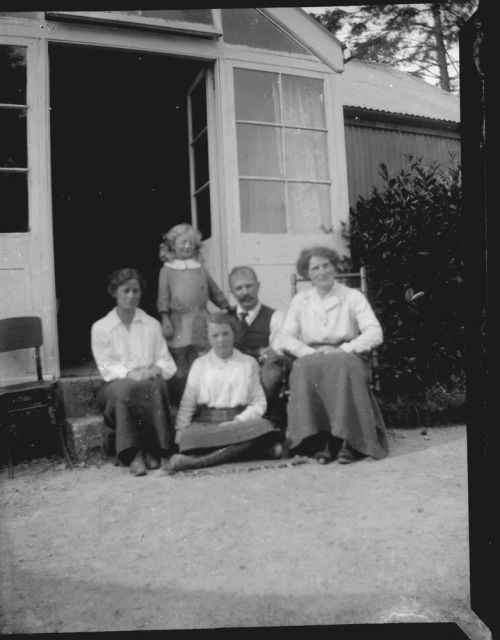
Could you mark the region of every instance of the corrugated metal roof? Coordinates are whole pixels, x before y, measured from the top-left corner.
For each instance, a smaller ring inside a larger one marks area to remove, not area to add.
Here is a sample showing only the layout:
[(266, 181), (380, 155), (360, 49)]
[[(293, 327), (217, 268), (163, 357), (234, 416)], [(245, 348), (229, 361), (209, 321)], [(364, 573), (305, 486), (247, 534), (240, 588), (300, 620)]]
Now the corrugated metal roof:
[(386, 112), (411, 115), (455, 122), (460, 122), (460, 110), (459, 97), (445, 91), (407, 73), (382, 64), (352, 60), (345, 64), (344, 71), (340, 77), (343, 101), (344, 106), (357, 107)]

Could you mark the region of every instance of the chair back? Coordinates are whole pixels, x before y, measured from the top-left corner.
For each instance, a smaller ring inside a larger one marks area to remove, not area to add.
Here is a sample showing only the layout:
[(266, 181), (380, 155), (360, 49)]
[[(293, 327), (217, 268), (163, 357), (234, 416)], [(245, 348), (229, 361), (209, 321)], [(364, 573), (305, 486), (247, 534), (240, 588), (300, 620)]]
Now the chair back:
[(35, 349), (37, 375), (39, 382), (43, 379), (41, 367), (40, 352), (40, 347), (43, 342), (42, 325), (40, 317), (28, 316), (22, 317), (15, 317), (0, 319), (0, 353), (15, 350), (31, 348)]

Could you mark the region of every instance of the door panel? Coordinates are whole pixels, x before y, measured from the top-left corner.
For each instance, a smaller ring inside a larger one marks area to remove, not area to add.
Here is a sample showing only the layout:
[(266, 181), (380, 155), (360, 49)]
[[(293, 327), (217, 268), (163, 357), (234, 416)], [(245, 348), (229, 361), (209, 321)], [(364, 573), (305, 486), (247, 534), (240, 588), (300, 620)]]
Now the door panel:
[(205, 266), (221, 287), (221, 255), (219, 235), (219, 221), (214, 214), (217, 210), (215, 183), (215, 168), (214, 111), (214, 76), (212, 67), (208, 66), (197, 75), (187, 94), (189, 160), (190, 164), (190, 180), (191, 216), (192, 224), (202, 233), (203, 243), (203, 257)]
[[(28, 38), (0, 36), (0, 75), (2, 79), (0, 90), (0, 129), (8, 143), (0, 160), (0, 171), (3, 187), (9, 182), (10, 187), (0, 189), (0, 213), (2, 217), (0, 229), (0, 317), (13, 317), (25, 315), (36, 315), (42, 318), (44, 343), (41, 350), (43, 370), (47, 377), (57, 374), (57, 347), (55, 333), (55, 309), (53, 303), (53, 258), (50, 231), (50, 195), (45, 185), (49, 184), (47, 159), (48, 107), (45, 98), (47, 94), (47, 60), (45, 43)], [(19, 381), (32, 377), (35, 373), (34, 360), (24, 352), (10, 352), (0, 355), (0, 380)], [(13, 128), (7, 125), (14, 120), (16, 124)]]

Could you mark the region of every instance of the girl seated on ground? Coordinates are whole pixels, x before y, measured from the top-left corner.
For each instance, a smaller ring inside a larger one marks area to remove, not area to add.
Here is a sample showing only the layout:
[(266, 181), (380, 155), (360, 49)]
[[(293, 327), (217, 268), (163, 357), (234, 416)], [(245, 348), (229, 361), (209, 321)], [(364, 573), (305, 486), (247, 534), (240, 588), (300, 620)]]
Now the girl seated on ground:
[(280, 457), (282, 449), (278, 441), (279, 431), (267, 420), (262, 417), (266, 409), (266, 401), (259, 377), (259, 368), (256, 360), (234, 348), (235, 319), (226, 313), (218, 312), (208, 316), (207, 328), (210, 351), (195, 360), (189, 372), (185, 389), (176, 419), (176, 440), (180, 453), (172, 455), (168, 468), (168, 473), (211, 466), (262, 453), (272, 457)]

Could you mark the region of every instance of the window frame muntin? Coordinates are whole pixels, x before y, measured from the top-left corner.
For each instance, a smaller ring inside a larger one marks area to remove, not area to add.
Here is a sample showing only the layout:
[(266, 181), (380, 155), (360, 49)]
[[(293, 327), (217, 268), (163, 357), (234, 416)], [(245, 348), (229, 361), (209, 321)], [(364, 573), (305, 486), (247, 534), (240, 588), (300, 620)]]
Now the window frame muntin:
[[(238, 225), (240, 233), (248, 233), (242, 231), (240, 188), (240, 180), (258, 180), (284, 183), (286, 227), (286, 233), (276, 235), (285, 235), (289, 238), (291, 226), (289, 216), (288, 196), (287, 183), (312, 184), (325, 185), (329, 186), (330, 215), (331, 219), (333, 203), (332, 191), (334, 182), (332, 177), (336, 160), (332, 156), (332, 144), (331, 139), (333, 128), (329, 126), (330, 119), (328, 112), (328, 74), (320, 71), (298, 68), (291, 68), (280, 65), (252, 63), (239, 59), (231, 59), (229, 67), (232, 85), (234, 112), (234, 128), (236, 157), (238, 156), (237, 137), (237, 124), (254, 124), (280, 128), (282, 132), (286, 129), (295, 129), (315, 131), (320, 131), (326, 134), (325, 146), (327, 155), (326, 159), (328, 180), (294, 179), (283, 177), (277, 177), (243, 176), (239, 174), (239, 169), (236, 165), (236, 172), (238, 211)], [(281, 123), (257, 122), (236, 119), (235, 69), (240, 69), (244, 71), (252, 71), (278, 74), (280, 114)], [(281, 80), (282, 75), (321, 80), (323, 84), (323, 100), (324, 118), (326, 127), (320, 127), (316, 128), (282, 124), (283, 120), (283, 106)], [(281, 135), (284, 170), (286, 161), (284, 135)], [(253, 234), (274, 235), (263, 232), (252, 232)]]
[(36, 80), (35, 76), (36, 60), (36, 48), (38, 43), (32, 38), (21, 36), (13, 36), (0, 34), (0, 45), (24, 47), (26, 51), (26, 99), (25, 104), (21, 105), (6, 103), (2, 103), (1, 108), (20, 108), (25, 109), (26, 117), (26, 167), (0, 167), (0, 173), (22, 173), (26, 175), (27, 200), (27, 210), (26, 214), (27, 224), (27, 230), (8, 231), (0, 232), (0, 238), (11, 238), (17, 236), (25, 237), (32, 232), (32, 211), (34, 199), (33, 186), (33, 160), (36, 130), (36, 125), (34, 121), (33, 107), (36, 99)]

